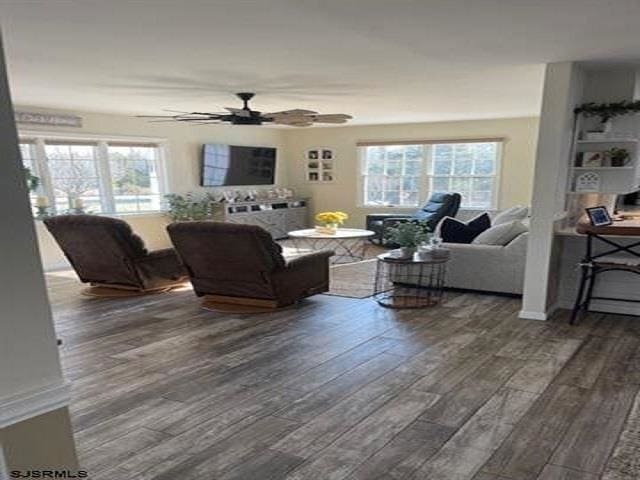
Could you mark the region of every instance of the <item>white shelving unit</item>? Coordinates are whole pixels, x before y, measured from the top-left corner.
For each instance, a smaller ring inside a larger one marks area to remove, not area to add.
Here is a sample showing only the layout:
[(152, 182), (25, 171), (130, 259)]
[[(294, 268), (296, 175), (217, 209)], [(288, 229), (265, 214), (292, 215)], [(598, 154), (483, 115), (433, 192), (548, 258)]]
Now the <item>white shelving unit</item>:
[[(640, 183), (639, 140), (634, 138), (615, 138), (615, 129), (608, 133), (609, 138), (595, 139), (587, 139), (581, 138), (585, 130), (594, 123), (596, 119), (586, 119), (581, 116), (576, 119), (576, 124), (570, 158), (570, 166), (568, 191), (572, 193), (595, 193), (626, 194), (640, 190)], [(624, 166), (610, 166), (607, 154), (612, 148), (624, 149), (629, 152), (629, 158)], [(593, 158), (594, 163), (600, 161), (599, 165), (591, 164), (586, 166), (581, 162), (587, 162)], [(597, 153), (601, 153), (599, 161)]]

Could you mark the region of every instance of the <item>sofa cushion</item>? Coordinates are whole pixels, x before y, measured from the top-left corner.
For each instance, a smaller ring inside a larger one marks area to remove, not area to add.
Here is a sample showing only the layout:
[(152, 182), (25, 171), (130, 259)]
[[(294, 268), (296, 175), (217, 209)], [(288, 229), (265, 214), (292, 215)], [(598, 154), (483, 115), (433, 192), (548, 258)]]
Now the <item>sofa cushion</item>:
[(505, 223), (511, 222), (516, 220), (521, 221), (525, 220), (527, 218), (529, 209), (523, 206), (515, 206), (508, 209), (504, 210), (500, 212), (493, 218), (492, 223), (494, 225), (499, 225)]
[(523, 233), (527, 232), (528, 228), (518, 220), (516, 220), (509, 222), (495, 225), (479, 234), (472, 242), (473, 244), (484, 245), (493, 245), (504, 246), (508, 244), (517, 237)]
[(475, 217), (466, 223), (450, 217), (445, 217), (439, 226), (439, 233), (443, 241), (449, 243), (470, 243), (480, 234), (491, 226), (491, 221), (489, 216), (486, 212)]

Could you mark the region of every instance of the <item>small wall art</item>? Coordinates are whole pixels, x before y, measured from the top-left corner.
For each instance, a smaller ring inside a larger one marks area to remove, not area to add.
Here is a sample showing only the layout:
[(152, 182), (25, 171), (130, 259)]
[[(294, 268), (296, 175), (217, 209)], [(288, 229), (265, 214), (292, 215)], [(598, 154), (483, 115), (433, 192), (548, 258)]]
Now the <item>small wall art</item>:
[(316, 183), (326, 183), (335, 181), (335, 161), (336, 161), (334, 149), (327, 147), (314, 147), (305, 151), (306, 178), (307, 182)]

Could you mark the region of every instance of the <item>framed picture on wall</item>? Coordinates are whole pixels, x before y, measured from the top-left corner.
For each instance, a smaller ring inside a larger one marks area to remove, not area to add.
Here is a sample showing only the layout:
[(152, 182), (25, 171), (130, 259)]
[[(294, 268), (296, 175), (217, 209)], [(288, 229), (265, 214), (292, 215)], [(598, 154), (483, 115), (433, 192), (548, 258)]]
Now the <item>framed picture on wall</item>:
[(306, 181), (312, 183), (329, 183), (335, 181), (335, 150), (329, 147), (314, 147), (305, 151), (306, 177)]

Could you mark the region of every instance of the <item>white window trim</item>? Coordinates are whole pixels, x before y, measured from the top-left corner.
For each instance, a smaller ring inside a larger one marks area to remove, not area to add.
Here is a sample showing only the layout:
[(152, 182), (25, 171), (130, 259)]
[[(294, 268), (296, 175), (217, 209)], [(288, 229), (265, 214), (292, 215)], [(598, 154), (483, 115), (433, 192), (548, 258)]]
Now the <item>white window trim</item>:
[[(423, 167), (421, 171), (419, 189), (419, 198), (423, 199), (415, 206), (379, 205), (369, 205), (364, 202), (364, 187), (366, 159), (365, 151), (368, 146), (377, 146), (374, 141), (369, 145), (360, 142), (356, 145), (358, 161), (358, 179), (356, 191), (356, 207), (362, 209), (368, 209), (398, 211), (412, 211), (421, 206), (421, 202), (426, 202), (426, 194), (428, 190), (428, 181), (431, 176), (430, 171), (432, 158), (429, 151), (433, 145), (443, 143), (479, 143), (488, 142), (497, 144), (495, 181), (492, 198), (492, 205), (486, 211), (497, 211), (500, 205), (501, 193), (503, 155), (506, 138), (489, 138), (485, 139), (448, 139), (442, 142), (434, 141), (413, 141), (401, 140), (396, 144), (392, 141), (386, 141), (379, 146), (408, 145), (422, 145), (425, 154)], [(484, 211), (486, 210), (476, 207), (460, 207), (460, 211)]]
[(161, 198), (161, 210), (156, 210), (133, 212), (116, 212), (114, 198), (110, 187), (104, 184), (110, 177), (108, 158), (104, 157), (104, 147), (110, 143), (144, 143), (156, 145), (158, 156), (156, 166), (161, 197), (168, 193), (167, 169), (168, 147), (168, 142), (167, 138), (155, 137), (95, 134), (89, 133), (73, 133), (55, 132), (43, 130), (22, 130), (18, 131), (19, 143), (34, 143), (36, 170), (35, 174), (39, 176), (42, 182), (41, 193), (46, 193), (47, 198), (50, 205), (55, 205), (55, 199), (53, 195), (53, 188), (49, 170), (46, 164), (45, 140), (66, 141), (88, 141), (95, 142), (98, 146), (97, 153), (98, 167), (100, 171), (100, 188), (103, 207), (109, 207), (99, 214), (103, 216), (147, 216), (161, 214), (166, 211), (164, 198)]

